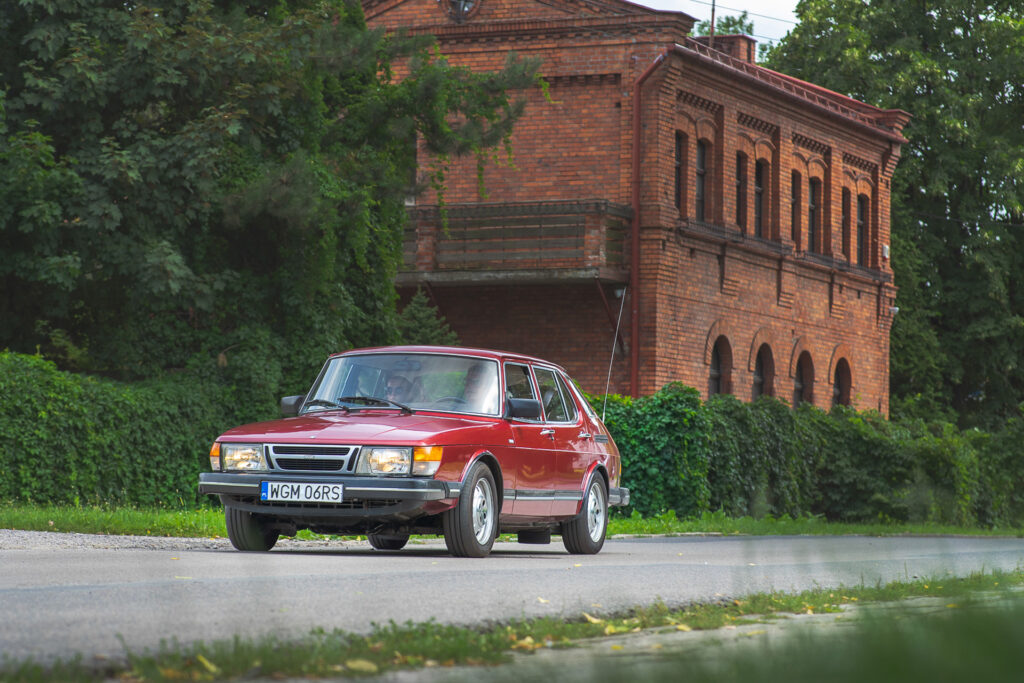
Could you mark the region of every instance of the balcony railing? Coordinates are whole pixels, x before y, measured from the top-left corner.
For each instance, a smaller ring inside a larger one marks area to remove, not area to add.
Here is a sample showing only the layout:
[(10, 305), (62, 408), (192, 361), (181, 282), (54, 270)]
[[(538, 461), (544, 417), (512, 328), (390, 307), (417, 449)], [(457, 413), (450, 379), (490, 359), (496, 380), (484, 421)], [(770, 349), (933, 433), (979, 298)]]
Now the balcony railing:
[(487, 271), (541, 271), (617, 270), (626, 268), (626, 241), (630, 212), (628, 207), (603, 200), (459, 205), (447, 207), (444, 214), (436, 207), (418, 207), (410, 212), (410, 224), (405, 236), (403, 274)]

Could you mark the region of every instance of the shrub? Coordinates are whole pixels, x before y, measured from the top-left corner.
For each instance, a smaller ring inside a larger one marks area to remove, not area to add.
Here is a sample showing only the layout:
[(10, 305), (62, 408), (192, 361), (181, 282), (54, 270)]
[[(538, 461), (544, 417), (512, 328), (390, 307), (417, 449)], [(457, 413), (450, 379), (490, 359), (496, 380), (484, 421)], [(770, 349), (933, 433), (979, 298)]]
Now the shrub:
[(835, 521), (858, 522), (883, 521), (907, 521), (906, 493), (913, 470), (913, 455), (886, 434), (886, 420), (876, 413), (858, 413), (849, 408), (837, 407), (828, 414), (809, 406), (801, 406), (796, 412), (798, 426), (798, 440), (818, 449), (815, 458), (816, 467), (813, 482), (816, 499), (813, 511)]
[(998, 432), (990, 435), (979, 432), (972, 433), (972, 440), (980, 444), (979, 462), (980, 484), (976, 509), (979, 523), (989, 526), (1020, 526), (1024, 520), (1024, 419), (1017, 417), (1008, 421), (1006, 427)]
[[(617, 395), (608, 396), (606, 421), (622, 454), (622, 485), (631, 490), (631, 507), (623, 511), (628, 514), (633, 508), (646, 516), (672, 509), (681, 516), (694, 515), (707, 509), (709, 497), (707, 480), (708, 466), (708, 422), (696, 390), (674, 382), (653, 395), (634, 399)], [(594, 401), (596, 409), (600, 410), (601, 401)]]
[(742, 403), (732, 396), (720, 395), (712, 398), (706, 405), (711, 427), (710, 432), (709, 481), (711, 510), (722, 510), (731, 516), (802, 515), (810, 511), (808, 495), (812, 490), (813, 453), (797, 443), (793, 412), (783, 403), (770, 399), (761, 399), (751, 404)]
[(58, 371), (54, 364), (41, 358), (0, 352), (0, 394), (5, 398), (0, 406), (0, 500), (9, 501), (81, 505), (104, 504), (195, 508), (201, 501), (197, 489), (198, 473), (208, 468), (207, 454), (211, 441), (223, 430), (237, 423), (237, 412), (251, 412), (252, 408), (229, 387), (195, 381), (186, 376), (130, 385)]

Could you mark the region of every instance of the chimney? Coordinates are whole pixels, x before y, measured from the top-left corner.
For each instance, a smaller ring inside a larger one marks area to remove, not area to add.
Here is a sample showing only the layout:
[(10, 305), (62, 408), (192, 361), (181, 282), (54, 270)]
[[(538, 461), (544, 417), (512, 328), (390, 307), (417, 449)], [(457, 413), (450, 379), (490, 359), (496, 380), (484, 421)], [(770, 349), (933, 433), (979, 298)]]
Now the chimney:
[[(716, 51), (722, 52), (742, 61), (753, 64), (756, 60), (756, 40), (746, 35), (726, 35), (716, 34), (714, 38), (713, 46)], [(706, 46), (710, 43), (710, 36), (690, 36), (696, 41)]]

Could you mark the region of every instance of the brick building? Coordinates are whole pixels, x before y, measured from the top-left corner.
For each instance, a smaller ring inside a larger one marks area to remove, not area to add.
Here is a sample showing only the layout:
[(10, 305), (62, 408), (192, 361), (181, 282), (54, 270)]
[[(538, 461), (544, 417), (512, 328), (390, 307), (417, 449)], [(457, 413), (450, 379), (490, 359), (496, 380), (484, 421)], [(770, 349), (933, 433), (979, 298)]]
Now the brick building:
[(910, 117), (902, 111), (882, 110), (753, 64), (754, 41), (744, 36), (688, 37), (694, 19), (682, 13), (652, 10), (620, 0), (362, 0), (369, 25), (433, 34), (452, 63), (476, 69), (500, 69), (509, 51), (542, 58), (541, 74), (551, 86), (548, 100), (539, 91), (526, 93), (528, 108), (513, 137), (514, 166), (488, 168), (485, 175), (486, 199), (478, 197), (475, 162), (458, 165), (448, 181), (448, 229), (442, 231), (436, 205), (421, 196), (411, 212), (399, 285), (405, 292), (424, 286), (465, 344), (508, 349), (548, 358), (564, 365), (588, 391), (603, 393), (612, 346), (617, 350), (610, 390), (644, 395), (677, 380), (708, 393), (729, 392), (746, 401), (763, 394), (830, 407), (834, 401), (888, 412), (889, 337), (895, 292), (889, 258), (889, 182), (904, 140), (900, 132)]

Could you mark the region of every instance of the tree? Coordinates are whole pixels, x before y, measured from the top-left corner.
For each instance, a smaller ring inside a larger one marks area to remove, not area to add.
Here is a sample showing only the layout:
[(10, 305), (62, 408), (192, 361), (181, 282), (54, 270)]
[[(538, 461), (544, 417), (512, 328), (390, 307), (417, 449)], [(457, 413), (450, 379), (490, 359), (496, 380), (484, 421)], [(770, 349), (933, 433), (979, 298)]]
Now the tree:
[[(753, 21), (750, 19), (747, 11), (743, 11), (739, 16), (725, 16), (716, 18), (715, 27), (715, 35), (752, 35), (754, 31)], [(710, 20), (698, 22), (694, 27), (693, 32), (694, 35), (705, 36), (710, 34), (711, 25)]]
[(410, 344), (445, 345), (458, 345), (458, 335), (453, 331), (435, 306), (431, 305), (427, 297), (420, 288), (415, 293), (401, 313), (398, 321), (400, 337), (403, 342)]
[[(394, 276), (401, 258), (400, 244), (418, 141), (437, 160), (436, 172), (452, 156), (476, 153), (480, 159), (506, 141), (523, 107), (507, 92), (534, 85), (536, 62), (510, 59), (504, 71), (482, 75), (451, 66), (434, 51), (432, 40), (367, 30), (359, 4), (342, 0), (157, 0), (144, 6), (108, 0), (25, 0), (0, 4), (0, 347), (29, 352), (41, 348), (66, 366), (129, 379), (189, 366), (274, 392), (281, 383), (300, 387), (327, 353), (355, 345), (387, 343), (398, 340)], [(397, 79), (391, 64), (402, 62), (404, 78)]]
[(886, 0), (803, 0), (796, 9), (800, 23), (771, 53), (770, 66), (885, 108), (902, 108), (914, 116), (904, 133), (909, 140), (892, 182), (892, 249), (900, 312), (893, 325), (891, 372), (894, 413), (912, 414), (959, 413), (963, 424), (992, 424), (1016, 413), (1024, 395), (1024, 293), (1021, 280), (1024, 264), (1024, 132), (1021, 122), (1024, 103), (1024, 18), (1020, 4), (1008, 1), (946, 0), (902, 4)]

